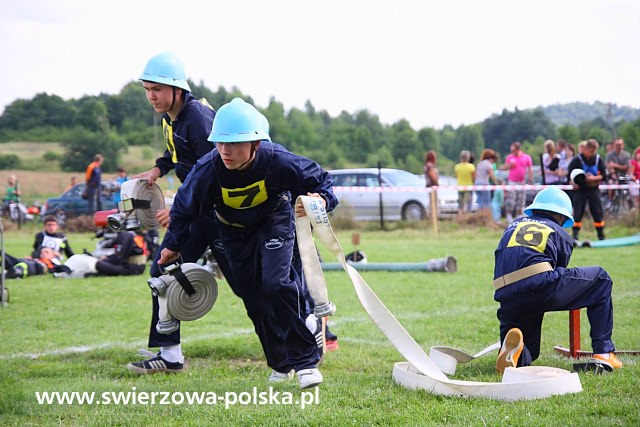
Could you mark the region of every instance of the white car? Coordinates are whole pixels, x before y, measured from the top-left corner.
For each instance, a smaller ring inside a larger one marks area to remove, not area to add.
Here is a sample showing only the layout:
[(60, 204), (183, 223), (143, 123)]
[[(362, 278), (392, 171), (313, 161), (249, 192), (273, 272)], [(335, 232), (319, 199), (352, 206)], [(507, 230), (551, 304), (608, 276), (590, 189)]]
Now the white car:
[[(454, 188), (439, 188), (437, 192), (438, 208), (438, 218), (441, 219), (454, 218), (458, 212), (458, 190)], [(457, 180), (455, 177), (446, 175), (440, 175), (438, 179), (440, 187), (453, 187), (457, 186)], [(474, 191), (472, 197), (472, 212), (476, 212), (478, 210), (477, 197)], [(424, 181), (425, 179), (423, 175), (416, 175)]]
[(426, 190), (424, 180), (413, 174), (404, 170), (385, 168), (358, 168), (356, 169), (338, 169), (329, 171), (335, 180), (333, 190), (340, 203), (334, 212), (352, 210), (353, 220), (380, 220), (380, 214), (382, 209), (383, 219), (387, 221), (405, 220), (410, 221), (420, 221), (430, 216), (430, 195)]

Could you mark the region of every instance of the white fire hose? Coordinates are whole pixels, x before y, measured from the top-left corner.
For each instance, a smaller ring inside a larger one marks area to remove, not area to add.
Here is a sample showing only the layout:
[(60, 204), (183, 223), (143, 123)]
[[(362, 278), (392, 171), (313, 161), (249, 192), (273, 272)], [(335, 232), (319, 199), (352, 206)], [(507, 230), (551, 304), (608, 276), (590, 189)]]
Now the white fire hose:
[(180, 265), (174, 264), (166, 268), (167, 273), (159, 277), (149, 279), (148, 283), (153, 293), (158, 297), (159, 311), (159, 320), (155, 329), (162, 334), (169, 334), (177, 330), (179, 326), (179, 321), (192, 321), (200, 318), (209, 312), (215, 303), (218, 293), (218, 289), (214, 274), (199, 264), (193, 263), (185, 263)]
[(165, 201), (162, 191), (158, 185), (154, 183), (149, 187), (147, 180), (139, 179), (132, 179), (122, 183), (120, 191), (121, 200), (118, 204), (118, 213), (110, 215), (107, 220), (110, 227), (114, 230), (119, 231), (143, 228), (144, 229), (153, 229), (160, 226), (156, 216), (157, 211), (165, 208)]
[(456, 362), (466, 362), (494, 350), (500, 347), (495, 344), (473, 356), (449, 347), (434, 347), (431, 352), (435, 359), (430, 358), (385, 306), (360, 275), (357, 270), (345, 261), (344, 254), (330, 225), (327, 213), (320, 199), (301, 195), (297, 201), (304, 205), (306, 217), (296, 217), (296, 231), (304, 272), (310, 292), (319, 307), (334, 307), (329, 301), (327, 289), (312, 235), (312, 226), (317, 237), (337, 259), (350, 278), (362, 306), (378, 327), (405, 358), (407, 362), (397, 362), (393, 368), (393, 379), (399, 384), (410, 389), (422, 389), (438, 395), (446, 395), (464, 397), (479, 397), (507, 401), (537, 399), (582, 391), (580, 380), (577, 374), (559, 368), (536, 366), (506, 369), (500, 383), (451, 380), (444, 373), (454, 373)]

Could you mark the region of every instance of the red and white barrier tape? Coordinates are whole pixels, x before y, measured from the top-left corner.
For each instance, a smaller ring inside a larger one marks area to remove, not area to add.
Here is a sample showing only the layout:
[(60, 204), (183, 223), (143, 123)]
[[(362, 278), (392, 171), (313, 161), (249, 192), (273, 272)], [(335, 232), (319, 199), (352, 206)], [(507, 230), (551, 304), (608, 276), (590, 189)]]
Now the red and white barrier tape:
[[(465, 185), (443, 186), (425, 187), (426, 192), (451, 189), (459, 191), (478, 191), (501, 190), (534, 190), (538, 191), (544, 188), (554, 186), (564, 190), (574, 190), (573, 186), (568, 184), (558, 185), (526, 184), (510, 184), (506, 185)], [(375, 187), (353, 186), (334, 186), (334, 191), (345, 192), (415, 192), (423, 187)], [(629, 184), (602, 184), (597, 188), (601, 190), (616, 189), (625, 189), (640, 188), (640, 184), (634, 183)]]

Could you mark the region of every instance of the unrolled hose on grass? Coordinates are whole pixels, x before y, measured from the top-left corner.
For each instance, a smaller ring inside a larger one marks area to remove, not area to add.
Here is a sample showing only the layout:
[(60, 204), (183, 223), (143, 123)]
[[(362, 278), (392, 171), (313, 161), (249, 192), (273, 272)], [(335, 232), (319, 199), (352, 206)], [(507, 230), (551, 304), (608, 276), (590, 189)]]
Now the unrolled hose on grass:
[[(451, 255), (446, 257), (438, 259), (432, 259), (426, 262), (404, 263), (393, 263), (369, 262), (365, 263), (353, 262), (346, 262), (357, 270), (362, 271), (411, 271), (434, 272), (457, 272), (457, 259)], [(343, 270), (341, 263), (332, 263), (324, 262), (320, 264), (324, 271)]]

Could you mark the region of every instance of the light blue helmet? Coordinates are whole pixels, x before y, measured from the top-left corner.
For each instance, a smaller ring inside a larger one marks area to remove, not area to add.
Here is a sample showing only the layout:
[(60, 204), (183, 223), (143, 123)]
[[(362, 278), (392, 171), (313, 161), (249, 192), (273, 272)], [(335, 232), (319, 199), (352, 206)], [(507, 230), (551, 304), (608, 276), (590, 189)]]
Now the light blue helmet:
[(186, 75), (184, 67), (182, 63), (173, 52), (163, 52), (149, 59), (142, 74), (139, 78), (139, 80), (159, 83), (183, 89), (187, 91), (192, 92), (186, 79)]
[(264, 132), (269, 136), (270, 128), (269, 122), (265, 115), (258, 111), (259, 116), (262, 123), (262, 128)]
[(268, 120), (253, 106), (240, 98), (234, 98), (232, 101), (219, 108), (214, 118), (211, 134), (208, 138), (208, 141), (216, 143), (235, 143), (262, 140), (270, 141), (268, 130), (269, 128)]
[(564, 228), (573, 226), (574, 222), (572, 214), (572, 202), (568, 195), (561, 189), (555, 186), (549, 186), (537, 193), (531, 205), (524, 210), (525, 215), (531, 216), (534, 210), (544, 210), (560, 214), (566, 217), (566, 221), (561, 225)]

